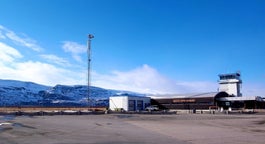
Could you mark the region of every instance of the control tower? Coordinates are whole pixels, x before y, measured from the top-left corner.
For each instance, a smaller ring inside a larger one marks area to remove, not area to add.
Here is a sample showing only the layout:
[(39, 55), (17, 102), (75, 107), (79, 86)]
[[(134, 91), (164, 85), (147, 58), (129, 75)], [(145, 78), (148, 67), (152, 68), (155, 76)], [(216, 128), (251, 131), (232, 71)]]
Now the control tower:
[(225, 92), (232, 96), (234, 96), (238, 97), (242, 96), (241, 91), (240, 92), (242, 81), (240, 77), (240, 73), (238, 72), (236, 73), (224, 74), (220, 74), (219, 77), (220, 78), (219, 83), (219, 92)]

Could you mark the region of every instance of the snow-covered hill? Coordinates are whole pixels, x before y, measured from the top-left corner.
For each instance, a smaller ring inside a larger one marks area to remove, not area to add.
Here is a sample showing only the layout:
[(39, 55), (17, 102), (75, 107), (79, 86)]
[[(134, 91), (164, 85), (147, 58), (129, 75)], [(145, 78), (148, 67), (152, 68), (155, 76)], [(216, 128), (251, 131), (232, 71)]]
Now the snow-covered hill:
[(110, 90), (97, 87), (90, 87), (90, 92), (89, 99), (87, 92), (88, 88), (87, 86), (79, 85), (71, 86), (59, 85), (53, 86), (55, 87), (41, 85), (31, 82), (26, 82), (11, 80), (0, 80), (0, 106), (39, 106), (83, 106), (87, 105), (96, 106), (108, 106), (108, 99), (110, 96), (127, 94), (131, 95), (135, 95), (144, 96), (144, 95), (136, 93), (126, 91), (114, 90)]

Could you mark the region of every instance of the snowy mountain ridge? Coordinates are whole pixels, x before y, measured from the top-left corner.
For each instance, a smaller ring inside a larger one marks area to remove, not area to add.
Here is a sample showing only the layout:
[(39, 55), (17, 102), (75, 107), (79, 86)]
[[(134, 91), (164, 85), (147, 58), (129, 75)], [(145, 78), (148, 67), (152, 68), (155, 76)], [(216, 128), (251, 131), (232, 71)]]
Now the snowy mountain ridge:
[(46, 86), (31, 82), (27, 82), (12, 80), (0, 80), (0, 106), (58, 106), (84, 106), (89, 104), (93, 106), (108, 106), (108, 97), (116, 95), (128, 95), (144, 96), (146, 95), (132, 92), (117, 90), (111, 90), (90, 86), (90, 94), (88, 99), (88, 87), (83, 85), (65, 86), (67, 85)]
[(25, 89), (29, 89), (33, 92), (37, 92), (41, 90), (45, 90), (50, 88), (50, 86), (46, 86), (38, 84), (31, 82), (25, 82), (14, 80), (4, 80), (0, 79), (0, 87), (24, 87)]

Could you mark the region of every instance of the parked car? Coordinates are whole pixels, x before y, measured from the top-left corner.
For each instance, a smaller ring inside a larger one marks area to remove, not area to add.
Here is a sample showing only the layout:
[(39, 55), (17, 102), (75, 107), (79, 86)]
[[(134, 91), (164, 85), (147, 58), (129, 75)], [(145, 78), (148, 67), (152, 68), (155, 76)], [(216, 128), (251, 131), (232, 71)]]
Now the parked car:
[(154, 105), (150, 106), (149, 106), (145, 108), (145, 110), (150, 111), (158, 111), (159, 110), (158, 106)]

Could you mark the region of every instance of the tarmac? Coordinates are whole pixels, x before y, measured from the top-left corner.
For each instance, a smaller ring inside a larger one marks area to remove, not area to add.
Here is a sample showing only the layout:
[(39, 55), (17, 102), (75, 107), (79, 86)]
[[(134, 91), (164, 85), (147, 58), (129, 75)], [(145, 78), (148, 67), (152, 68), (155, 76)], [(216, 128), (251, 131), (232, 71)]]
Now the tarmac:
[(241, 114), (231, 115), (221, 114), (217, 115), (209, 114), (177, 114), (165, 115), (161, 114), (157, 115), (145, 114), (102, 114), (100, 115), (65, 115), (43, 116), (0, 116), (0, 143), (3, 144), (203, 144), (207, 143), (212, 144), (221, 144), (225, 143), (242, 144), (249, 143), (264, 144), (265, 130), (265, 115), (249, 114)]

